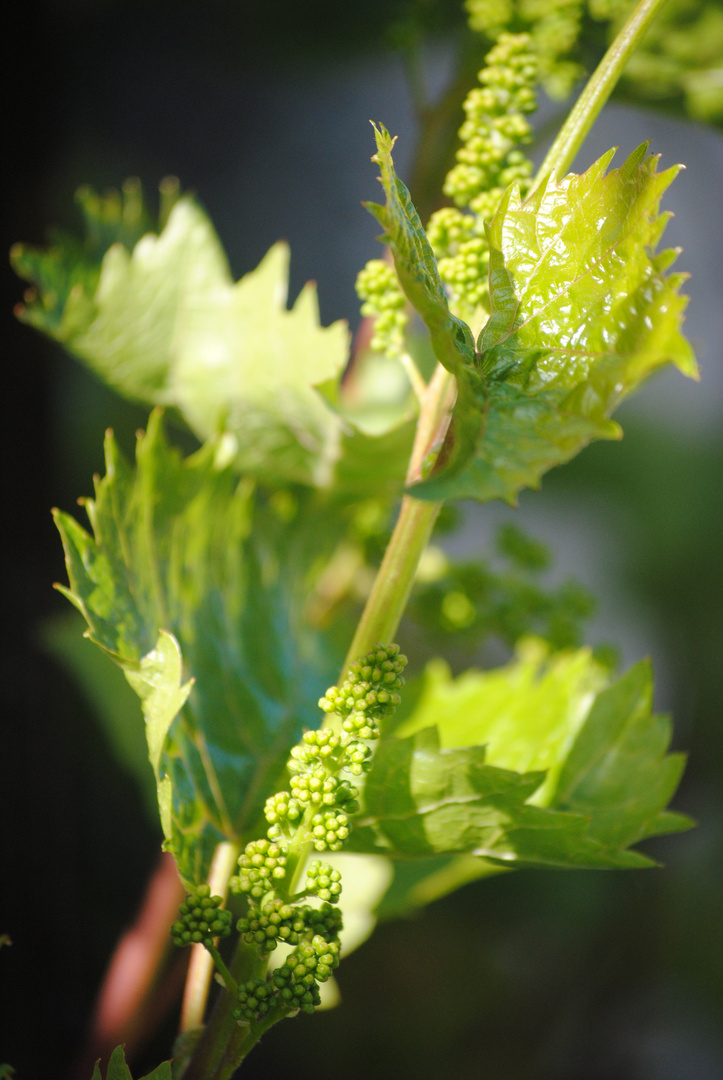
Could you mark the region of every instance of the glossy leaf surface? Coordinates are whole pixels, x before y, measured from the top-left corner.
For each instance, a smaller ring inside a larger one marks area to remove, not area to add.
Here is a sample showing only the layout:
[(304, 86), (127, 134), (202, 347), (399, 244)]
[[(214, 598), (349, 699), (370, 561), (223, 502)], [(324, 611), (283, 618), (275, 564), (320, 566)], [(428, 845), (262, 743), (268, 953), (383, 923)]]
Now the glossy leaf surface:
[[(318, 726), (317, 698), (334, 676), (318, 639), (302, 627), (299, 611), (305, 597), (303, 581), (292, 576), (303, 562), (302, 543), (319, 546), (318, 531), (296, 521), (285, 524), (253, 499), (251, 485), (239, 481), (228, 461), (223, 440), (213, 442), (186, 460), (166, 443), (158, 414), (152, 415), (147, 434), (139, 439), (135, 471), (123, 460), (111, 435), (106, 442), (106, 477), (97, 481), (95, 498), (85, 503), (94, 534), (90, 536), (71, 516), (55, 513), (66, 553), (70, 590), (63, 590), (86, 618), (89, 636), (121, 665), (144, 707), (149, 754), (157, 781), (164, 832), (186, 881), (202, 881), (217, 841), (239, 839), (258, 826), (261, 807), (283, 771), (286, 755), (304, 726)], [(289, 565), (279, 566), (279, 546), (283, 548)]]
[(523, 487), (537, 487), (546, 470), (569, 459), (593, 439), (620, 437), (620, 428), (608, 418), (619, 402), (655, 370), (670, 362), (694, 378), (698, 374), (691, 348), (679, 331), (686, 300), (677, 292), (686, 276), (665, 273), (677, 255), (673, 250), (655, 251), (669, 216), (657, 214), (661, 197), (679, 169), (656, 173), (657, 157), (647, 156), (644, 144), (618, 169), (605, 174), (613, 153), (605, 155), (583, 175), (571, 174), (559, 181), (550, 176), (522, 203), (514, 185), (507, 192), (488, 229), (491, 315), (478, 340), (478, 363), (485, 390), (478, 403), (484, 431), (462, 469), (440, 473), (414, 489), (419, 496), (514, 500)]

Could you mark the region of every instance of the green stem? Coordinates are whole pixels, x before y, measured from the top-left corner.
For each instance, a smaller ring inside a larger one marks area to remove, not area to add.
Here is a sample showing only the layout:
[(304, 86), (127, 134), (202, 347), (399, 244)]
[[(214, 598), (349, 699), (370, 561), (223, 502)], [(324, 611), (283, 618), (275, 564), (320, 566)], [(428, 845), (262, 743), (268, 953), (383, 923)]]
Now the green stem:
[[(209, 1020), (191, 1060), (183, 1076), (183, 1080), (220, 1080), (222, 1076), (230, 1077), (246, 1053), (241, 1049), (249, 1031), (248, 1027), (240, 1027), (233, 1017), (232, 1011), (236, 1004), (236, 996), (224, 991), (218, 995)], [(255, 948), (247, 946), (243, 938), (239, 938), (230, 968), (231, 977), (236, 985), (243, 983), (249, 979), (262, 976), (269, 960), (259, 958)]]
[(665, 0), (639, 0), (638, 4), (619, 32), (584, 89), (560, 131), (537, 174), (538, 180), (552, 171), (559, 178), (569, 170), (577, 153), (598, 115), (608, 100), (630, 57), (644, 35)]
[(206, 947), (209, 954), (217, 970), (220, 974), (224, 982), (225, 987), (229, 994), (235, 999), (238, 997), (238, 985), (224, 962), (217, 949), (213, 945)]
[(397, 522), (349, 650), (343, 671), (357, 658), (371, 649), (376, 642), (388, 643), (393, 640), (410, 593), (419, 559), (429, 539), (441, 504), (436, 502), (424, 502), (405, 494)]
[[(402, 501), (399, 515), (350, 647), (341, 674), (342, 679), (350, 663), (371, 649), (377, 642), (388, 643), (393, 640), (410, 594), (419, 561), (430, 537), (442, 502), (423, 501), (406, 494)], [(433, 376), (425, 390), (407, 477), (407, 484), (418, 479), (422, 461), (430, 446), (438, 438), (440, 428), (454, 401), (454, 379), (442, 366), (438, 365)]]

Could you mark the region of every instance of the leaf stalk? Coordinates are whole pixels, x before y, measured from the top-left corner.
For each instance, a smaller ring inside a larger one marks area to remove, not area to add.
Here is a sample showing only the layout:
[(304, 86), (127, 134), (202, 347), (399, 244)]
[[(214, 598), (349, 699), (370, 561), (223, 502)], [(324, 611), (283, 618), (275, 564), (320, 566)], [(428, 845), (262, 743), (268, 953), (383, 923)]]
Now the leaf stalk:
[(615, 87), (631, 55), (643, 37), (665, 0), (640, 0), (617, 35), (582, 92), (553, 143), (537, 173), (537, 182), (552, 171), (559, 178), (569, 170), (587, 135)]

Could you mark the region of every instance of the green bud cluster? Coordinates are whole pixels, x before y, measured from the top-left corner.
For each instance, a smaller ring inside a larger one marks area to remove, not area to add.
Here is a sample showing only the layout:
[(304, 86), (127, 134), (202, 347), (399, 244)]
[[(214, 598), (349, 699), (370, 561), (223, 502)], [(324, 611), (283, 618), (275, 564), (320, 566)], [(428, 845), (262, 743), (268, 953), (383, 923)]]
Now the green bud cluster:
[(469, 206), (476, 214), (483, 208), (475, 204), (477, 196), (499, 189), (499, 197), (512, 180), (524, 181), (531, 173), (532, 165), (519, 154), (510, 159), (517, 146), (530, 141), (532, 130), (524, 115), (536, 109), (535, 85), (538, 73), (537, 59), (531, 49), (531, 37), (526, 34), (502, 34), (486, 58), (486, 64), (478, 76), (481, 86), (470, 91), (464, 104), (466, 118), (459, 132), (462, 145), (457, 153), (457, 163), (445, 179), (444, 190), (459, 207)]
[(252, 899), (260, 900), (280, 881), (285, 877), (287, 856), (283, 848), (277, 844), (267, 839), (260, 839), (247, 844), (245, 850), (238, 860), (239, 874), (231, 878), (229, 883), (232, 893), (247, 893)]
[(300, 803), (287, 791), (282, 791), (267, 799), (265, 804), (264, 815), (271, 826), (278, 826), (272, 839), (276, 839), (282, 833), (281, 826), (294, 827), (303, 816), (304, 806)]
[[(290, 791), (281, 791), (266, 800), (264, 811), (268, 826), (266, 837), (248, 843), (238, 860), (238, 873), (229, 880), (231, 892), (246, 896), (247, 908), (236, 927), (244, 942), (265, 958), (282, 943), (294, 948), (269, 981), (258, 977), (240, 985), (233, 1015), (239, 1023), (255, 1023), (277, 1006), (281, 1014), (301, 1010), (311, 1013), (319, 1003), (319, 983), (327, 980), (338, 964), (342, 912), (330, 903), (341, 894), (341, 874), (328, 863), (315, 859), (307, 867), (306, 889), (290, 897), (295, 868), (300, 867), (310, 846), (316, 851), (339, 850), (350, 835), (350, 817), (359, 810), (358, 791), (341, 773), (362, 774), (370, 767), (371, 749), (368, 742), (379, 737), (379, 721), (390, 714), (398, 703), (406, 660), (396, 645), (378, 645), (350, 667), (341, 686), (330, 688), (320, 703), (324, 712), (338, 715), (327, 728), (305, 732), (299, 744), (292, 749), (288, 763)], [(180, 908), (182, 917), (171, 930), (178, 945), (201, 940), (211, 949), (214, 938), (230, 933), (231, 914), (219, 908), (221, 902), (205, 885)], [(224, 961), (212, 951), (217, 966), (221, 969)], [(313, 897), (314, 904), (301, 904), (303, 897)]]
[[(526, 191), (533, 166), (519, 148), (520, 144), (530, 141), (532, 129), (524, 115), (536, 109), (535, 85), (538, 68), (529, 35), (501, 33), (478, 77), (481, 84), (470, 92), (464, 104), (466, 118), (459, 132), (462, 144), (457, 153), (457, 162), (445, 179), (444, 192), (453, 198), (457, 206), (443, 208), (432, 215), (426, 232), (438, 261), (439, 273), (449, 292), (453, 311), (472, 323), (478, 310), (489, 309), (488, 267), (489, 251), (484, 224), (491, 219), (507, 186), (515, 180)], [(504, 5), (490, 5), (484, 17), (502, 18)], [(462, 211), (467, 206), (472, 213)]]
[(328, 941), (321, 935), (315, 935), (312, 939), (299, 945), (289, 956), (284, 964), (274, 971), (272, 978), (277, 989), (279, 999), (291, 1009), (299, 1008), (306, 1012), (312, 1012), (319, 1003), (319, 993), (318, 984), (327, 980), (338, 966), (340, 949), (338, 941)]
[(405, 299), (393, 267), (383, 260), (373, 259), (358, 274), (355, 285), (358, 297), (362, 301), (361, 315), (375, 318), (374, 331), (370, 343), (371, 349), (393, 356), (399, 356), (404, 349), (404, 336), (408, 320), (408, 316), (405, 309)]
[(238, 1003), (232, 1012), (234, 1019), (240, 1023), (257, 1021), (264, 1017), (279, 1001), (273, 984), (261, 978), (254, 978), (240, 985), (238, 989)]
[(309, 833), (314, 849), (319, 853), (327, 850), (336, 851), (340, 850), (350, 834), (350, 824), (348, 814), (335, 810), (329, 810), (314, 815), (311, 819)]
[(327, 863), (314, 859), (307, 868), (306, 892), (316, 896), (325, 901), (335, 899), (341, 894), (342, 888), (340, 872)]
[(306, 928), (304, 910), (275, 898), (265, 903), (262, 908), (250, 908), (247, 916), (238, 920), (237, 929), (243, 936), (246, 943), (257, 945), (262, 955), (273, 951), (280, 943), (297, 944)]
[(360, 733), (367, 727), (376, 727), (378, 720), (391, 715), (401, 700), (397, 691), (404, 685), (402, 673), (407, 663), (407, 658), (400, 654), (398, 645), (378, 646), (350, 665), (344, 682), (339, 686), (330, 687), (319, 702), (319, 707), (326, 713), (334, 712), (342, 716), (342, 727), (345, 732), (367, 739), (379, 738), (379, 733), (365, 734)]
[[(582, 73), (582, 69), (577, 62), (565, 58), (575, 46), (579, 37), (585, 0), (465, 0), (470, 28), (496, 41), (513, 23), (518, 28), (525, 28), (530, 34), (538, 60), (540, 80), (551, 97), (566, 97), (575, 81)], [(592, 17), (613, 17), (613, 15), (598, 16), (597, 12), (602, 9), (618, 12), (623, 8), (629, 9), (630, 5), (626, 0), (591, 0), (589, 5)]]
[(319, 935), (330, 943), (337, 940), (343, 927), (342, 913), (339, 908), (327, 902), (323, 902), (320, 908), (305, 907), (305, 920), (313, 936)]
[(512, 20), (514, 12), (513, 0), (465, 0), (465, 8), (468, 14), (468, 22), (471, 29), (476, 32), (483, 33), (488, 37), (495, 39), (499, 36)]
[(296, 774), (291, 777), (292, 797), (304, 805), (336, 807), (347, 809), (353, 803), (355, 808), (347, 811), (353, 813), (359, 808), (356, 800), (357, 790), (346, 781), (334, 776), (329, 776), (327, 771), (322, 767), (305, 773)]
[(482, 307), (488, 310), (489, 302), (488, 269), (489, 265), (489, 245), (483, 236), (475, 236), (458, 246), (455, 255), (439, 259), (438, 267), (441, 279), (449, 288), (452, 295), (458, 298), (457, 313), (463, 318), (472, 319), (475, 308)]
[(232, 916), (231, 912), (221, 907), (223, 902), (221, 896), (212, 896), (208, 885), (201, 885), (194, 893), (190, 894), (180, 906), (179, 911), (181, 918), (172, 924), (171, 933), (173, 943), (180, 947), (196, 943), (202, 943), (207, 947), (212, 946), (215, 938), (228, 936), (231, 931)]

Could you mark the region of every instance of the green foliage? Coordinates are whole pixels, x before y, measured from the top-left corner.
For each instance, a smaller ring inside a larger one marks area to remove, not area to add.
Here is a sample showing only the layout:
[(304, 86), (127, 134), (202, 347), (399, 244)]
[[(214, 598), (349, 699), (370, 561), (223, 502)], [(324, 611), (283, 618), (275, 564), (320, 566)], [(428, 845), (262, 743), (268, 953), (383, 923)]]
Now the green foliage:
[(486, 672), (470, 670), (453, 680), (444, 661), (434, 661), (427, 666), (421, 692), (411, 716), (404, 720), (395, 732), (395, 736), (409, 736), (428, 727), (437, 726), (441, 748), (448, 749), (480, 744), (486, 747), (486, 760), (490, 764), (520, 773), (546, 771), (545, 783), (535, 791), (532, 801), (541, 805), (548, 805), (557, 787), (557, 779), (577, 734), (586, 719), (595, 695), (607, 683), (607, 674), (596, 662), (589, 648), (551, 655), (545, 643), (538, 639), (529, 639), (519, 644), (516, 657), (509, 665)]
[[(339, 450), (340, 424), (314, 387), (340, 377), (348, 358), (347, 331), (342, 322), (325, 329), (320, 326), (314, 286), (305, 287), (290, 312), (285, 308), (288, 283), (288, 248), (278, 243), (255, 271), (234, 285), (222, 247), (207, 216), (193, 199), (185, 195), (175, 204), (160, 235), (145, 233), (130, 251), (121, 238), (121, 225), (98, 266), (98, 244), (88, 245), (81, 275), (77, 270), (79, 245), (62, 240), (46, 252), (15, 248), (15, 270), (36, 283), (40, 292), (20, 316), (56, 339), (123, 395), (151, 405), (174, 406), (202, 441), (224, 429), (228, 433), (238, 468), (256, 476), (327, 486)], [(81, 203), (92, 223), (105, 205), (100, 199)], [(55, 278), (62, 277), (73, 287), (60, 288)]]
[(420, 565), (407, 615), (425, 632), (426, 639), (443, 652), (452, 642), (456, 647), (477, 648), (490, 637), (496, 638), (512, 649), (522, 637), (533, 635), (544, 638), (554, 650), (579, 646), (583, 639), (582, 623), (595, 612), (595, 600), (589, 592), (574, 580), (567, 580), (557, 587), (545, 587), (540, 578), (551, 558), (545, 546), (527, 536), (510, 523), (499, 529), (496, 545), (501, 559), (452, 561), (436, 546), (428, 549)]
[[(537, 487), (546, 470), (567, 460), (593, 439), (619, 437), (619, 427), (608, 419), (617, 404), (647, 376), (670, 361), (692, 377), (697, 371), (691, 349), (678, 330), (686, 300), (677, 293), (685, 276), (665, 273), (677, 254), (671, 250), (653, 253), (669, 216), (656, 216), (660, 199), (678, 169), (656, 174), (656, 160), (642, 145), (620, 169), (604, 175), (612, 154), (605, 155), (583, 175), (544, 179), (523, 204), (513, 184), (489, 227), (491, 315), (478, 340), (478, 366), (456, 406), (465, 420), (449, 431), (448, 442), (463, 444), (440, 456), (450, 464), (415, 487), (415, 494), (425, 498), (501, 498), (513, 503), (522, 487)], [(469, 422), (473, 394), (477, 404), (477, 427)]]
[(474, 346), (469, 329), (462, 321), (451, 314), (433, 253), (407, 189), (394, 171), (391, 153), (394, 141), (384, 127), (374, 126), (377, 149), (374, 159), (380, 166), (380, 180), (387, 198), (386, 208), (369, 202), (365, 205), (385, 229), (383, 240), (388, 244), (393, 255), (399, 281), (405, 293), (424, 321), (430, 333), (431, 343), (438, 360), (454, 374), (472, 365)]
[(469, 672), (454, 682), (442, 666), (432, 666), (414, 711), (394, 737), (383, 738), (375, 757), (375, 767), (366, 784), (361, 819), (350, 840), (351, 848), (406, 859), (465, 853), (504, 866), (544, 865), (561, 867), (628, 868), (650, 865), (652, 861), (629, 847), (647, 836), (688, 827), (689, 820), (664, 810), (678, 783), (683, 765), (681, 755), (665, 755), (671, 734), (668, 720), (651, 714), (652, 676), (648, 665), (638, 665), (612, 686), (604, 688), (604, 674), (587, 650), (548, 659), (541, 644), (524, 648), (518, 660), (494, 673)]
[[(302, 558), (303, 528), (293, 541), (295, 520), (285, 523), (235, 475), (221, 438), (185, 460), (164, 441), (160, 416), (154, 413), (145, 436), (138, 443), (136, 472), (123, 460), (111, 435), (106, 442), (107, 476), (97, 481), (95, 498), (84, 503), (94, 530), (92, 537), (66, 514), (55, 514), (66, 552), (70, 589), (65, 591), (87, 620), (90, 638), (120, 664), (144, 705), (149, 752), (157, 781), (166, 839), (188, 884), (203, 882), (216, 844), (222, 839), (237, 840), (260, 819), (265, 798), (281, 772), (288, 746), (317, 714), (312, 703), (329, 670), (318, 637), (302, 627), (302, 582), (288, 577), (289, 564), (279, 564), (279, 547)], [(195, 683), (181, 683), (181, 657)]]
[(603, 844), (624, 847), (650, 836), (689, 828), (692, 822), (684, 815), (666, 812), (664, 808), (676, 789), (685, 764), (684, 754), (665, 754), (672, 736), (669, 718), (652, 714), (653, 679), (649, 662), (640, 662), (615, 684), (599, 694), (566, 760), (555, 790), (553, 804), (590, 817), (589, 834)]
[[(141, 705), (164, 837), (190, 893), (170, 931), (175, 945), (204, 944), (227, 991), (213, 1017), (199, 1049), (213, 1075), (227, 1074), (273, 1022), (296, 1012), (314, 1012), (339, 961), (344, 924), (338, 851), (357, 861), (357, 884), (344, 895), (358, 919), (351, 939), (363, 941), (394, 862), (393, 910), (412, 907), (477, 877), (523, 867), (640, 868), (654, 863), (633, 847), (647, 837), (688, 828), (690, 819), (666, 809), (684, 768), (681, 754), (668, 754), (670, 722), (653, 714), (650, 665), (640, 663), (615, 682), (589, 649), (566, 651), (590, 605), (578, 590), (544, 594), (536, 577), (547, 566), (546, 550), (510, 526), (499, 535), (506, 572), (441, 563), (441, 573), (422, 569), (414, 605), (448, 632), (495, 633), (518, 648), (514, 661), (496, 671), (469, 671), (454, 679), (444, 661), (431, 662), (399, 715), (406, 662), (397, 645), (371, 645), (375, 589), (355, 640), (364, 653), (319, 700), (334, 666), (334, 616), (353, 594), (405, 476), (415, 433), (410, 387), (420, 410), (410, 493), (426, 500), (515, 498), (594, 439), (620, 436), (610, 417), (618, 402), (666, 362), (695, 377), (695, 359), (681, 334), (683, 274), (665, 275), (677, 253), (656, 250), (667, 220), (658, 203), (678, 169), (659, 174), (644, 145), (609, 174), (610, 153), (581, 176), (544, 176), (533, 185), (525, 156), (538, 76), (549, 89), (568, 89), (578, 69), (567, 57), (579, 34), (582, 0), (468, 0), (472, 25), (495, 43), (466, 102), (461, 147), (444, 189), (458, 205), (433, 215), (428, 236), (392, 161), (393, 140), (383, 126), (374, 126), (385, 206), (370, 204), (395, 263), (373, 259), (356, 280), (364, 315), (377, 319), (372, 344), (409, 377), (409, 386), (376, 402), (364, 396), (364, 361), (355, 360), (357, 400), (341, 382), (349, 351), (345, 325), (321, 328), (313, 285), (287, 310), (288, 250), (276, 244), (256, 270), (235, 284), (214, 229), (195, 201), (167, 187), (159, 226), (151, 226), (136, 184), (102, 201), (86, 190), (81, 199), (87, 234), (83, 244), (63, 236), (46, 252), (18, 247), (13, 256), (18, 273), (37, 285), (21, 317), (58, 341), (124, 396), (174, 410), (203, 444), (185, 459), (166, 440), (158, 407), (137, 444), (135, 468), (124, 460), (111, 433), (106, 440), (106, 472), (85, 504), (92, 532), (57, 510), (70, 584), (60, 589), (82, 613), (90, 639), (120, 667)], [(394, 610), (438, 510), (406, 499), (417, 533), (389, 546), (382, 574)], [(408, 301), (422, 318), (438, 368), (428, 384), (410, 357)], [(229, 910), (206, 882), (219, 850), (238, 865), (215, 890), (232, 892)], [(107, 1080), (131, 1080), (120, 1046), (111, 1057)], [(228, 969), (214, 942), (231, 935), (233, 921), (239, 937)], [(522, 636), (541, 624), (550, 642)], [(168, 1062), (152, 1075), (169, 1080)]]
[(395, 173), (391, 153), (394, 141), (384, 127), (375, 127), (377, 152), (373, 159), (380, 167), (380, 178), (387, 200), (386, 207), (369, 203), (367, 207), (385, 229), (383, 238), (392, 253), (399, 281), (408, 299), (420, 315), (429, 332), (431, 345), (437, 360), (457, 378), (457, 400), (447, 444), (453, 448), (447, 460), (447, 468), (458, 470), (479, 428), (477, 401), (485, 393), (475, 366), (474, 340), (469, 326), (451, 312), (433, 252), (407, 189)]
[[(105, 1080), (133, 1080), (130, 1070), (125, 1061), (124, 1046), (118, 1046), (112, 1053), (108, 1063)], [(171, 1061), (165, 1061), (150, 1073), (139, 1080), (171, 1080)], [(90, 1080), (103, 1080), (99, 1062), (97, 1062)]]

